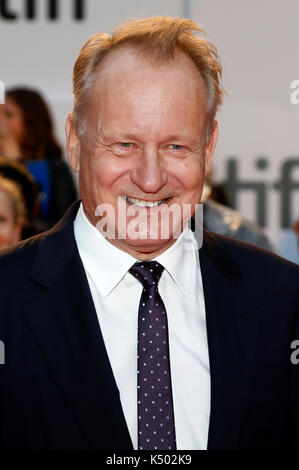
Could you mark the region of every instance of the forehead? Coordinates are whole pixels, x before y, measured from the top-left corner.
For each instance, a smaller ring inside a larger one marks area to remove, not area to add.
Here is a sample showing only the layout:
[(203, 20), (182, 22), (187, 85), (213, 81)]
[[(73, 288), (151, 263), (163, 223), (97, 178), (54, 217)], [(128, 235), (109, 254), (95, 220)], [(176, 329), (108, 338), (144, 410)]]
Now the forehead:
[(206, 105), (206, 89), (204, 81), (200, 73), (190, 58), (182, 52), (176, 54), (174, 58), (164, 62), (157, 63), (143, 56), (131, 48), (122, 48), (111, 53), (98, 67), (93, 92), (94, 102), (101, 113), (113, 113), (115, 117), (121, 112), (123, 116), (127, 113), (131, 119), (136, 114), (149, 115), (153, 114), (161, 116), (177, 113), (181, 116), (187, 114), (191, 117), (200, 111), (201, 115), (205, 115)]
[(184, 69), (186, 74), (193, 76), (198, 80), (201, 76), (199, 71), (194, 63), (189, 56), (179, 49), (175, 52), (174, 56), (165, 58), (161, 57), (153, 51), (153, 52), (144, 50), (140, 48), (126, 45), (124, 46), (120, 46), (111, 52), (102, 60), (97, 69), (97, 75), (100, 76), (100, 75), (104, 76), (106, 73), (111, 74), (120, 70), (119, 69), (137, 72), (136, 68), (132, 70), (132, 66), (136, 67), (140, 66), (163, 70), (168, 69), (177, 70)]
[(18, 105), (17, 104), (14, 99), (8, 96), (6, 98), (5, 107), (9, 107), (19, 109)]
[(23, 113), (21, 108), (16, 101), (12, 98), (8, 96), (7, 95), (6, 101), (4, 107), (5, 110), (8, 111), (12, 112), (15, 115), (21, 116), (22, 114)]

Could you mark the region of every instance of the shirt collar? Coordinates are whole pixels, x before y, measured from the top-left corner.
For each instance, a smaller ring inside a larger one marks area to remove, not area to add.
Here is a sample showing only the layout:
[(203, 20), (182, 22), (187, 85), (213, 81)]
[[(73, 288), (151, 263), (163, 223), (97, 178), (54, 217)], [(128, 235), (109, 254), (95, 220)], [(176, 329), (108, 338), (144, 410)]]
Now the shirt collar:
[(107, 240), (96, 227), (93, 226), (84, 213), (82, 202), (74, 222), (74, 233), (79, 252), (85, 269), (92, 278), (103, 297), (107, 296), (121, 280), (136, 260), (133, 256), (116, 247)]
[[(123, 278), (131, 267), (136, 261), (134, 257), (113, 245), (105, 238), (97, 228), (93, 226), (86, 216), (81, 203), (74, 222), (74, 233), (79, 252), (85, 269), (89, 274), (95, 283), (102, 297), (107, 297), (110, 293)], [(186, 243), (187, 237), (194, 243), (195, 239), (191, 230), (186, 226), (183, 231), (173, 245), (160, 255), (153, 259), (163, 265), (178, 286), (182, 291), (184, 295), (188, 295), (191, 277), (194, 273), (195, 263), (198, 262), (198, 249), (190, 250), (186, 249)]]
[(172, 246), (160, 255), (155, 258), (168, 272), (185, 296), (189, 295), (190, 287), (190, 283), (192, 276), (195, 276), (195, 269), (199, 262), (198, 249), (197, 243), (192, 231), (186, 226), (178, 238)]

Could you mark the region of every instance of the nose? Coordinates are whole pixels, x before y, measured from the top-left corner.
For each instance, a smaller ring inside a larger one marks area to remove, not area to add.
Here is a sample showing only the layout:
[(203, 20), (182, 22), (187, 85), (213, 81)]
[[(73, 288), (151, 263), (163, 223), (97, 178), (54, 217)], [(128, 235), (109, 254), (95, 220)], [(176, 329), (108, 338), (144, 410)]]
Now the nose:
[(139, 157), (137, 165), (131, 173), (131, 179), (133, 183), (137, 186), (145, 193), (152, 193), (154, 194), (159, 192), (167, 182), (167, 171), (165, 167), (164, 163), (160, 157), (158, 149), (152, 147), (144, 148), (142, 155)]

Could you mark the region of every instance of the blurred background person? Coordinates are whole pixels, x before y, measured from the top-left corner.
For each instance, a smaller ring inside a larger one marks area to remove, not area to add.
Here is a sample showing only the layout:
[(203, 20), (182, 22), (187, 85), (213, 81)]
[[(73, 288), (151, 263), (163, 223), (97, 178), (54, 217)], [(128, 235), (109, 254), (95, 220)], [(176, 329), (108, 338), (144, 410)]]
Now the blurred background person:
[(298, 248), (299, 246), (299, 217), (294, 224), (293, 227), (294, 230), (297, 235), (298, 239)]
[(19, 87), (7, 90), (5, 104), (1, 106), (0, 119), (0, 154), (12, 160), (20, 162), (25, 165), (33, 176), (39, 188), (39, 197), (40, 211), (36, 223), (36, 231), (40, 232), (48, 229), (56, 223), (66, 210), (77, 198), (74, 182), (68, 166), (62, 157), (62, 150), (54, 134), (52, 118), (46, 102), (38, 92), (32, 89)]
[(230, 207), (229, 196), (224, 188), (220, 185), (214, 184), (212, 177), (208, 177), (205, 181), (204, 187), (201, 200), (203, 204), (203, 222), (204, 228), (216, 233), (234, 238), (238, 240), (253, 244), (269, 251), (275, 252), (275, 249), (269, 239), (258, 225), (248, 220), (237, 211)]
[(21, 240), (32, 236), (38, 233), (38, 229), (36, 226), (37, 222), (36, 221), (39, 211), (38, 188), (32, 176), (25, 166), (17, 161), (12, 160), (0, 156), (0, 176), (1, 176), (17, 184), (21, 192), (25, 204), (26, 214), (26, 219), (22, 229)]
[(13, 181), (0, 176), (0, 250), (1, 250), (21, 240), (22, 230), (26, 222), (26, 208), (24, 199), (21, 191), (17, 183), (13, 182)]

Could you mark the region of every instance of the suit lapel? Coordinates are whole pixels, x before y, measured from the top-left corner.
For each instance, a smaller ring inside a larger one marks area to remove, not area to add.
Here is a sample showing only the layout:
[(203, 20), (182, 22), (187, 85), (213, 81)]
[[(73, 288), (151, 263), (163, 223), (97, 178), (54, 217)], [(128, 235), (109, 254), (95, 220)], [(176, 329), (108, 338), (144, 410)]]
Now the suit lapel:
[(36, 294), (33, 299), (24, 309), (25, 316), (39, 344), (52, 375), (77, 423), (86, 439), (88, 447), (95, 449), (133, 449), (121, 405), (119, 394), (110, 365), (85, 274), (76, 246), (73, 233), (73, 221), (79, 205), (75, 204), (69, 213), (63, 220), (42, 242), (31, 274), (36, 286)]
[[(206, 309), (207, 328), (209, 352), (211, 381), (211, 406), (208, 445), (208, 449), (226, 449), (239, 448), (240, 444), (242, 422), (247, 409), (254, 362), (254, 357), (257, 334), (257, 323), (253, 312), (247, 304), (244, 308), (244, 300), (239, 293), (239, 289), (242, 278), (242, 274), (238, 266), (235, 262), (212, 234), (206, 232), (204, 238), (204, 244), (200, 251), (200, 258)], [(245, 314), (244, 310), (249, 311), (249, 314)]]

